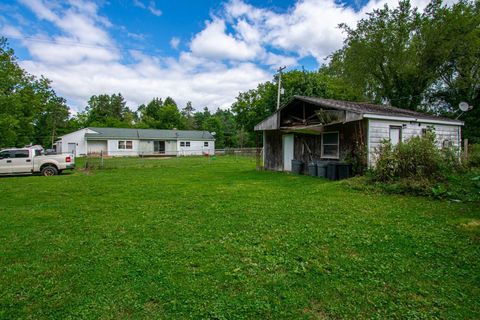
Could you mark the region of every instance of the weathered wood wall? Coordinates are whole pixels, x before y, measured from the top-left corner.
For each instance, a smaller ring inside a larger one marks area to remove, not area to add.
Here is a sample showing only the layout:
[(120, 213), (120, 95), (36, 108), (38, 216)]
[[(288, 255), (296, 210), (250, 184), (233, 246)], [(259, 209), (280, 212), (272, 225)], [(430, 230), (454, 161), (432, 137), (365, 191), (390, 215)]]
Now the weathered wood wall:
[[(339, 131), (339, 152), (340, 156), (339, 161), (345, 160), (351, 153), (355, 146), (355, 140), (366, 143), (367, 135), (366, 121), (359, 121), (329, 126), (325, 128), (325, 132)], [(338, 161), (334, 159), (322, 159), (321, 154), (321, 135), (314, 135), (295, 133), (294, 138), (294, 159), (303, 161), (306, 164), (312, 161), (326, 160), (327, 161)], [(274, 170), (279, 171), (283, 170), (283, 161), (282, 138), (283, 132), (277, 130), (275, 131), (265, 131), (266, 135), (265, 154), (265, 168), (269, 170)], [(305, 164), (304, 170), (306, 173), (308, 169)]]
[(264, 145), (265, 159), (264, 166), (266, 170), (283, 171), (283, 156), (282, 137), (282, 133), (278, 130), (272, 131), (264, 131), (265, 137), (265, 147)]

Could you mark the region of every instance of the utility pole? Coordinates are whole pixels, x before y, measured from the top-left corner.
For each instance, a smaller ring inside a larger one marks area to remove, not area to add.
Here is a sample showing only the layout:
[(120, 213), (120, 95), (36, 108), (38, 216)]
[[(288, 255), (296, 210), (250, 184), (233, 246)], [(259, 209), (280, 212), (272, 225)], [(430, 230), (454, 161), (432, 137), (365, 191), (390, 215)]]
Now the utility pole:
[(278, 76), (278, 87), (277, 104), (277, 111), (280, 107), (280, 103), (281, 89), (281, 80), (282, 72), (285, 68), (286, 70), (286, 66), (282, 66), (284, 67), (278, 67), (280, 68), (276, 71), (279, 73)]

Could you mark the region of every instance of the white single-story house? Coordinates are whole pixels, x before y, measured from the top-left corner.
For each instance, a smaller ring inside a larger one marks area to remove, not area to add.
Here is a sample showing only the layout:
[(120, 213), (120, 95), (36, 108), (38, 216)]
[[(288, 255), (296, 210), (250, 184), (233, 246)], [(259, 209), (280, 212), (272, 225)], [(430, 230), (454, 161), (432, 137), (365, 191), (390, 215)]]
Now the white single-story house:
[(388, 139), (395, 145), (412, 137), (424, 134), (429, 130), (435, 133), (438, 147), (461, 147), (461, 129), (464, 123), (458, 120), (382, 105), (325, 99), (316, 97), (294, 96), (293, 98), (260, 123), (255, 126), (255, 131), (263, 131), (264, 161), (264, 169), (280, 171), (291, 171), (292, 158), (306, 163), (314, 161), (342, 161), (350, 156), (356, 144), (362, 144), (366, 147), (368, 166), (375, 164), (375, 151), (379, 146), (382, 140)]
[(213, 155), (215, 151), (215, 137), (208, 131), (178, 130), (137, 129), (127, 128), (110, 128), (88, 127), (62, 136), (55, 142), (55, 148), (58, 153), (73, 153), (79, 156), (97, 154), (101, 154), (107, 156), (131, 156), (154, 155), (187, 156), (188, 155)]

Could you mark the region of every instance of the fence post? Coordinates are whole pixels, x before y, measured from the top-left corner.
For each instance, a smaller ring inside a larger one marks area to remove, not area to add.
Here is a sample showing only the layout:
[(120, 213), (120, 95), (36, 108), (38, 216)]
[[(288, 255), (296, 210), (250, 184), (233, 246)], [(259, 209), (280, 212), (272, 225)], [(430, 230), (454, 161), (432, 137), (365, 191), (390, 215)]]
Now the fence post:
[(100, 151), (101, 163), (101, 167), (103, 170), (104, 165), (103, 150)]
[(468, 139), (464, 139), (464, 151), (463, 149), (464, 161), (467, 162), (468, 160)]

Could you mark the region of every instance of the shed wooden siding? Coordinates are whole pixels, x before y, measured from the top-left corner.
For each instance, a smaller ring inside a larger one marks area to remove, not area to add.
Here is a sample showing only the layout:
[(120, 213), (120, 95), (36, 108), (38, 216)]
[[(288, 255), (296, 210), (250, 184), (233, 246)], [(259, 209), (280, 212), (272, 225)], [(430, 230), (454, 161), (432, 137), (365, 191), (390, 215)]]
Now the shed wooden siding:
[(275, 130), (279, 128), (279, 115), (278, 113), (274, 113), (274, 114), (270, 116), (260, 123), (255, 126), (254, 129), (255, 131), (270, 130)]
[(387, 120), (379, 120), (369, 119), (368, 149), (369, 153), (369, 164), (372, 165), (375, 161), (375, 150), (379, 147), (382, 140), (389, 139), (389, 131), (391, 126), (397, 126), (402, 127), (401, 136), (402, 134), (402, 141), (405, 141), (410, 138), (416, 136), (420, 136), (422, 133), (422, 129), (434, 128), (437, 140), (436, 140), (438, 148), (442, 147), (443, 141), (448, 140), (452, 142), (453, 146), (460, 147), (461, 143), (460, 128), (458, 125), (447, 125), (433, 124), (421, 122), (415, 122)]
[(264, 152), (265, 154), (264, 167), (269, 170), (282, 171), (283, 169), (283, 157), (282, 134), (280, 131), (277, 130), (273, 131), (264, 131), (265, 139)]
[[(332, 132), (339, 132), (339, 159), (327, 159), (321, 157), (321, 143), (322, 135), (295, 134), (294, 143), (294, 158), (303, 161), (306, 165), (311, 161), (318, 161), (322, 160), (327, 161), (341, 161), (348, 157), (352, 152), (355, 146), (355, 141), (361, 137), (362, 141), (366, 141), (366, 121), (359, 121), (355, 122), (351, 122), (343, 124), (332, 125), (325, 128), (325, 133)], [(308, 170), (307, 166), (304, 166), (305, 174)], [(309, 149), (312, 154), (309, 156)]]

